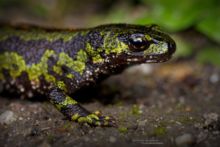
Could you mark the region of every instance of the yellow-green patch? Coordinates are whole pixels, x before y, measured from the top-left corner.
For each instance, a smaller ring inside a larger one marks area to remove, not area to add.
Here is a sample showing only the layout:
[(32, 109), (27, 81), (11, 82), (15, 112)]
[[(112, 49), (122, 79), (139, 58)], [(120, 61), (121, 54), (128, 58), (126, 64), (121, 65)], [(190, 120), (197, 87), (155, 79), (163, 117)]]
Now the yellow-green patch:
[(67, 78), (72, 79), (74, 78), (74, 75), (71, 73), (70, 73), (66, 75)]
[(75, 121), (81, 116), (77, 113), (75, 114), (71, 117), (71, 120)]
[(104, 59), (100, 56), (99, 51), (95, 51), (89, 43), (87, 43), (86, 46), (86, 52), (92, 57), (93, 63), (100, 63), (104, 61)]
[(56, 84), (58, 88), (64, 91), (67, 91), (66, 84), (62, 81), (57, 81)]
[[(46, 81), (55, 84), (56, 80), (54, 76), (50, 75), (48, 72), (48, 61), (49, 57), (54, 56), (52, 55), (56, 56), (55, 52), (52, 50), (47, 49), (41, 58), (39, 62), (40, 63), (36, 63), (28, 65), (25, 62), (25, 61), (22, 56), (14, 52), (5, 52), (1, 54), (0, 55), (0, 59), (1, 63), (0, 66), (0, 70), (6, 69), (9, 70), (9, 73), (11, 77), (15, 79), (16, 78), (20, 76), (22, 72), (27, 72), (30, 80), (39, 83), (39, 78), (41, 75), (45, 77)], [(61, 65), (65, 65), (71, 69), (82, 74), (86, 66), (87, 56), (86, 52), (82, 50), (80, 50), (77, 54), (76, 59), (74, 60), (65, 53), (63, 52), (58, 55), (59, 57), (57, 64), (53, 66), (53, 68), (54, 72), (60, 75), (62, 75)], [(72, 78), (75, 77), (71, 74), (67, 74), (67, 78)], [(64, 85), (66, 85), (59, 82), (56, 84), (60, 85), (64, 90)], [(3, 79), (4, 77), (1, 71), (0, 73), (0, 79)]]
[(77, 121), (80, 123), (86, 123), (84, 122), (91, 124), (92, 124), (93, 121), (92, 118), (85, 116), (87, 117), (79, 117)]
[(30, 65), (26, 65), (26, 70), (24, 71), (27, 71), (28, 75), (30, 80), (38, 81), (39, 76), (43, 75), (45, 77), (46, 81), (55, 83), (55, 79), (52, 75), (48, 74), (48, 62), (47, 64), (49, 57), (50, 57), (56, 53), (52, 50), (46, 50), (44, 54), (41, 58), (39, 63)]
[(107, 55), (112, 53), (119, 54), (123, 52), (128, 50), (128, 45), (127, 45), (121, 41), (118, 40), (117, 35), (116, 33), (114, 36), (110, 37), (110, 32), (105, 36), (104, 41), (104, 46), (103, 44), (104, 50)]
[(61, 104), (65, 106), (68, 105), (73, 105), (77, 104), (77, 101), (76, 101), (70, 97), (68, 96), (67, 95), (65, 99)]
[[(16, 78), (21, 75), (22, 72), (27, 72), (30, 80), (33, 81), (37, 82), (40, 80), (38, 79), (40, 75), (44, 75), (46, 81), (51, 82), (55, 82), (55, 78), (51, 75), (48, 74), (48, 67), (47, 62), (49, 57), (54, 54), (54, 51), (50, 50), (47, 50), (42, 57), (39, 63), (30, 65), (26, 65), (25, 61), (22, 56), (21, 56), (14, 52), (6, 52), (0, 55), (0, 59), (1, 63), (0, 66), (0, 70), (5, 69), (9, 70), (9, 73), (11, 77), (15, 79)], [(2, 71), (0, 74), (1, 74), (0, 77), (3, 78)]]
[(63, 102), (56, 104), (57, 109), (60, 110), (63, 108), (64, 108), (68, 105), (73, 105), (77, 104), (77, 101), (76, 101), (70, 97), (68, 96), (66, 96), (65, 100)]
[[(20, 74), (21, 76), (22, 71), (25, 71), (26, 69), (26, 65), (24, 60), (23, 57), (14, 52), (6, 52), (2, 54), (0, 54), (0, 62), (1, 62), (0, 66), (0, 70), (5, 69), (9, 70), (9, 73), (12, 78), (15, 78), (19, 76)], [(3, 78), (2, 72), (0, 72), (0, 78)]]
[(12, 28), (3, 28), (5, 29), (1, 29), (0, 34), (0, 40), (5, 40), (11, 36), (19, 36), (20, 38), (21, 39), (26, 41), (31, 40), (39, 40), (43, 39), (45, 40), (52, 41), (60, 39), (63, 39), (65, 42), (70, 40), (79, 33), (71, 31), (58, 31), (48, 32), (42, 29), (38, 29), (26, 30), (16, 30)]
[(159, 44), (151, 44), (149, 48), (148, 49), (144, 51), (144, 55), (148, 55), (153, 53), (155, 54), (159, 53), (157, 54), (162, 53), (163, 53), (167, 52), (168, 48), (167, 50), (167, 45), (162, 42), (157, 43)]
[(153, 39), (148, 35), (146, 33), (145, 38), (149, 41)]
[(119, 132), (124, 134), (128, 132), (128, 128), (123, 126), (122, 126), (118, 128)]
[(67, 54), (63, 52), (62, 51), (59, 55), (59, 60), (57, 61), (57, 65), (61, 67), (63, 65), (64, 65), (77, 72), (81, 74), (83, 73), (86, 66), (87, 56), (86, 52), (82, 50), (80, 50), (77, 54), (76, 59), (74, 60)]

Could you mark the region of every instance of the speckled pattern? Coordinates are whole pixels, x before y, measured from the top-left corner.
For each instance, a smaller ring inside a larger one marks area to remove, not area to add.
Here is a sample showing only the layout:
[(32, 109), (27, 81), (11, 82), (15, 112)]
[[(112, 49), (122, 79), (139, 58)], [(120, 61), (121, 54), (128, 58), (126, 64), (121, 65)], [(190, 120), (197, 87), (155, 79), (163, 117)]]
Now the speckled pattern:
[(49, 100), (69, 119), (82, 123), (88, 123), (97, 126), (114, 126), (114, 119), (106, 116), (102, 116), (100, 112), (89, 113), (74, 100), (68, 96), (77, 90), (112, 74), (123, 70), (127, 65), (143, 63), (154, 63), (167, 61), (175, 51), (175, 43), (168, 35), (164, 33), (155, 26), (145, 26), (122, 24), (114, 24), (110, 25), (104, 25), (89, 29), (73, 30), (57, 30), (37, 28), (28, 28), (28, 29), (8, 27), (2, 27), (0, 35), (0, 82), (3, 83), (3, 89), (13, 92), (19, 93), (22, 97), (31, 97), (37, 93), (44, 95), (48, 95)]

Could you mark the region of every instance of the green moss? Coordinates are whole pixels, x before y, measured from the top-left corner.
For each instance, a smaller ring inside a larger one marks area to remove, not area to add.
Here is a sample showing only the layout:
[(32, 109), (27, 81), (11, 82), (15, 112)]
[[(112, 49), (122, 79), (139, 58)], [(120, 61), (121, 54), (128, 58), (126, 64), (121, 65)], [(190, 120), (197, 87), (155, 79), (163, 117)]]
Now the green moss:
[(132, 108), (131, 113), (134, 115), (138, 115), (142, 114), (142, 111), (138, 105), (133, 105)]
[(47, 138), (48, 142), (53, 142), (55, 138), (55, 136), (53, 134), (49, 133), (48, 132)]
[(191, 124), (196, 122), (197, 121), (193, 118), (189, 116), (181, 116), (176, 120), (179, 121), (181, 123), (186, 125), (187, 124)]
[(118, 128), (119, 132), (124, 134), (128, 132), (128, 128), (123, 126), (122, 126)]
[(153, 134), (153, 135), (158, 136), (162, 136), (166, 134), (167, 133), (167, 129), (163, 126), (159, 126), (155, 128), (154, 127)]
[(68, 122), (64, 124), (62, 128), (65, 130), (67, 130), (67, 131), (72, 128), (72, 123), (70, 122)]

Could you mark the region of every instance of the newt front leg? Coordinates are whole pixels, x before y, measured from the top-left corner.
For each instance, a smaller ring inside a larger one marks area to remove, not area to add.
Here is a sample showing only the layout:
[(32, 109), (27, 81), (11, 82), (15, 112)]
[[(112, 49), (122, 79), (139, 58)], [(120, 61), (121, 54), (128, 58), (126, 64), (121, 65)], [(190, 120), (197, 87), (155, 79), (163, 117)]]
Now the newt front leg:
[(65, 92), (57, 88), (55, 88), (51, 90), (49, 94), (49, 99), (52, 104), (66, 117), (70, 120), (75, 121), (79, 123), (87, 123), (92, 126), (107, 126), (105, 127), (112, 126), (116, 126), (115, 122), (113, 118), (107, 116), (103, 116), (97, 111), (93, 113), (91, 113), (80, 105), (80, 104), (69, 96), (65, 94)]

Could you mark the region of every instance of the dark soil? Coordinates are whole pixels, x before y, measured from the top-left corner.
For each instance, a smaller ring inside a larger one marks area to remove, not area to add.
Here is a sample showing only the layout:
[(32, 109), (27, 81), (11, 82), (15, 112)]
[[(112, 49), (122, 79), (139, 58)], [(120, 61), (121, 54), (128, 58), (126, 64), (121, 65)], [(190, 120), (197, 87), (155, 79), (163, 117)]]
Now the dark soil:
[(91, 127), (87, 125), (82, 125), (66, 120), (50, 103), (17, 99), (9, 99), (5, 96), (0, 98), (0, 117), (4, 114), (11, 114), (8, 120), (1, 122), (0, 127), (0, 146), (38, 146), (42, 147), (57, 146), (139, 146), (169, 146), (213, 146), (219, 146), (220, 140), (220, 69), (210, 65), (201, 65), (192, 60), (173, 61), (167, 63), (136, 66), (130, 68), (121, 74), (110, 78), (103, 82), (92, 92), (90, 97), (86, 97), (89, 101), (82, 101), (82, 105), (92, 111), (99, 109), (102, 113), (114, 116), (117, 120), (118, 128), (113, 128)]

